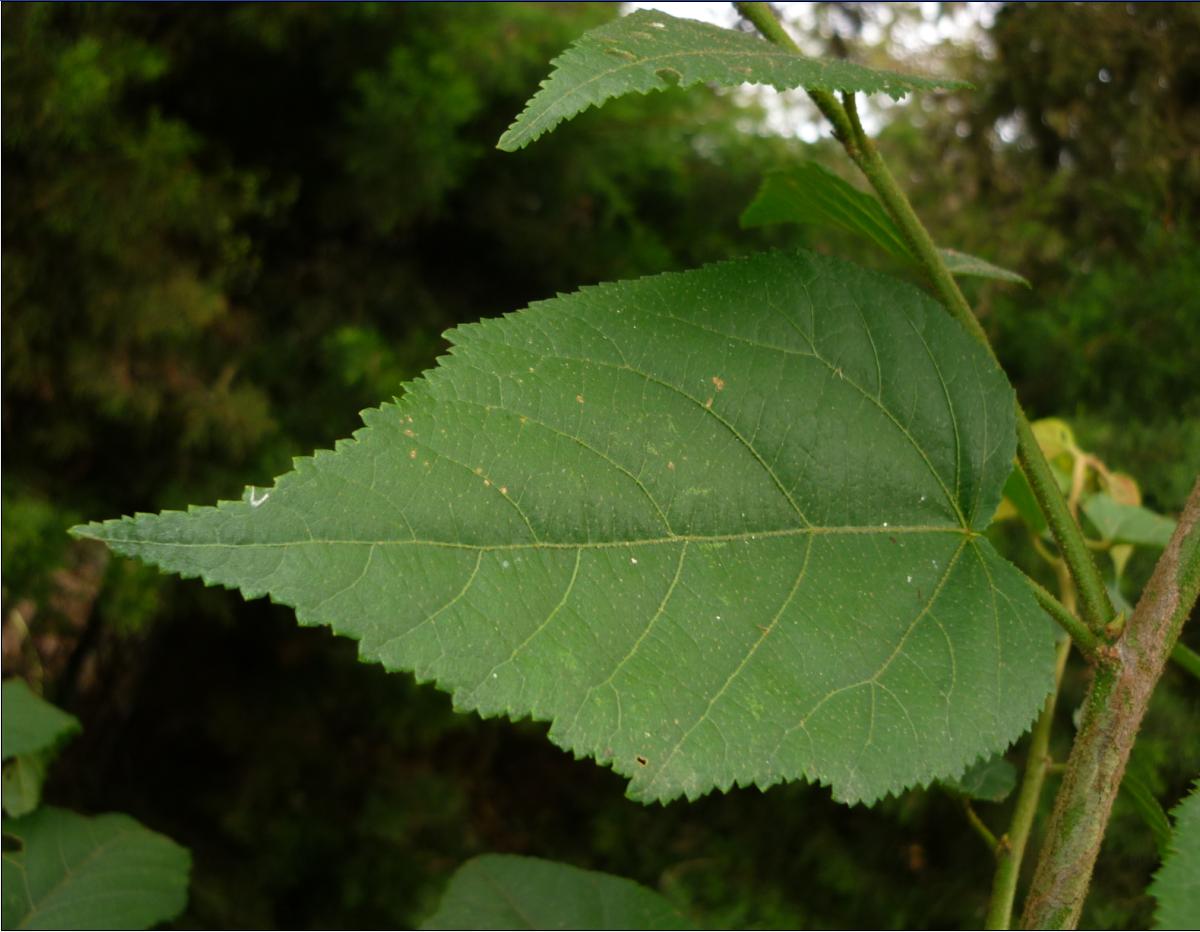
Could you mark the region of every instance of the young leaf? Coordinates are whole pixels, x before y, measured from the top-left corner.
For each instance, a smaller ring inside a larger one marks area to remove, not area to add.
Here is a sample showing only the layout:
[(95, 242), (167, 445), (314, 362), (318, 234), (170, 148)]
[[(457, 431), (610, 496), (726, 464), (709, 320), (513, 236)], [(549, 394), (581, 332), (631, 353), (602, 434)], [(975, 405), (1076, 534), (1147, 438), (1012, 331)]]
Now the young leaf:
[[(754, 227), (778, 223), (806, 223), (836, 227), (868, 239), (891, 255), (915, 264), (919, 262), (893, 220), (875, 197), (858, 189), (817, 162), (805, 161), (795, 166), (768, 174), (754, 199), (741, 216), (742, 226)], [(990, 278), (1029, 286), (1029, 282), (1021, 276), (977, 257), (950, 249), (938, 249), (949, 270), (954, 275)]]
[[(186, 906), (190, 856), (186, 850), (160, 834), (150, 831), (126, 815), (110, 814), (91, 818), (48, 806), (20, 819), (4, 821), (6, 841), (3, 857), (3, 924), (5, 928), (46, 929), (144, 929), (171, 919)], [(9, 850), (8, 837), (16, 839), (17, 850)]]
[(80, 730), (80, 724), (76, 718), (36, 696), (24, 681), (13, 677), (2, 684), (2, 711), (0, 715), (0, 742), (3, 760), (48, 749), (67, 736)]
[(1030, 282), (1019, 274), (972, 255), (947, 248), (939, 248), (939, 252), (949, 272), (953, 275), (961, 277), (976, 277), (992, 279), (1031, 287)]
[(911, 91), (970, 86), (959, 80), (920, 77), (870, 69), (847, 61), (811, 59), (773, 45), (755, 36), (687, 19), (677, 18), (656, 10), (639, 10), (585, 33), (552, 63), (553, 71), (498, 143), (500, 150), (516, 151), (584, 110), (618, 96), (707, 83), (735, 86), (745, 83), (768, 84), (782, 90), (803, 87), (833, 91), (884, 92), (897, 99)]
[(1176, 522), (1141, 506), (1118, 503), (1108, 493), (1098, 492), (1082, 500), (1081, 506), (1084, 513), (1104, 539), (1115, 543), (1162, 548), (1166, 545), (1174, 531)]
[(1174, 827), (1166, 856), (1149, 889), (1158, 902), (1155, 918), (1155, 929), (1200, 929), (1200, 784), (1196, 784), (1185, 800), (1172, 811)]
[(1012, 391), (984, 350), (925, 294), (899, 281), (830, 258), (781, 252), (586, 290), (452, 331), (453, 353), (395, 403), (364, 413), (367, 428), (242, 501), (92, 524), (74, 530), (166, 569), (294, 606), (302, 624), (322, 623), (359, 640), (361, 655), (449, 689), (459, 709), (551, 720), (551, 740), (631, 777), (630, 796), (649, 801), (803, 777), (829, 782), (840, 799), (872, 801), (889, 792), (958, 773), (979, 756), (1001, 750), (1025, 729), (1052, 685), (1053, 633), (1020, 574), (983, 539), (1016, 447)]
[(627, 879), (541, 859), (508, 855), (483, 855), (466, 862), (452, 877), (438, 909), (420, 928), (430, 930), (487, 929), (630, 929), (669, 930), (693, 928), (668, 900), (657, 893)]

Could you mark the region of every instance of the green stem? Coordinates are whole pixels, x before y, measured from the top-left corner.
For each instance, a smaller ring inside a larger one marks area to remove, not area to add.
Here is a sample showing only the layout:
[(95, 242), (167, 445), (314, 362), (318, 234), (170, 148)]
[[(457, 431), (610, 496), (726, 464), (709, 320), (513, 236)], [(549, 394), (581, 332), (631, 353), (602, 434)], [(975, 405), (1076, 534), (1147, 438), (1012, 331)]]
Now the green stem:
[(1159, 677), (1200, 592), (1200, 478), (1194, 485), (1174, 532), (1118, 643), (1106, 648), (1084, 702), (1078, 733), (1072, 746), (1024, 910), (1022, 927), (1037, 929), (1073, 928), (1078, 922), (1094, 866), (1130, 752)]
[(1027, 575), (1026, 580), (1038, 602), (1073, 640), (1088, 661), (1094, 660), (1104, 643), (1065, 606), (1047, 590)]
[(1194, 677), (1200, 680), (1200, 654), (1181, 643), (1177, 643), (1171, 653), (1171, 659), (1179, 666)]
[(1049, 743), (1060, 684), (1072, 641), (1065, 639), (1059, 643), (1057, 652), (1054, 685), (1032, 730), (1026, 766), (1009, 831), (1001, 839), (985, 925), (988, 930), (1006, 929), (1010, 927), (1020, 869), (1038, 807), (1044, 783), (1051, 761), (1049, 754)]
[(964, 811), (969, 822), (995, 856), (999, 854), (1001, 842), (982, 820), (975, 810), (970, 800), (964, 797), (963, 802)]
[[(938, 297), (951, 313), (995, 357), (990, 342), (926, 230), (858, 119), (853, 94), (844, 94), (842, 104), (826, 90), (808, 89), (809, 96), (834, 127), (834, 135), (866, 177), (906, 239), (927, 274)], [(1018, 458), (1041, 509), (1069, 567), (1082, 603), (1082, 616), (1093, 633), (1100, 638), (1115, 613), (1101, 575), (1077, 523), (1071, 515), (1023, 411), (1017, 401)], [(786, 32), (768, 3), (762, 2), (734, 2), (738, 11), (772, 42), (799, 53), (797, 45)]]

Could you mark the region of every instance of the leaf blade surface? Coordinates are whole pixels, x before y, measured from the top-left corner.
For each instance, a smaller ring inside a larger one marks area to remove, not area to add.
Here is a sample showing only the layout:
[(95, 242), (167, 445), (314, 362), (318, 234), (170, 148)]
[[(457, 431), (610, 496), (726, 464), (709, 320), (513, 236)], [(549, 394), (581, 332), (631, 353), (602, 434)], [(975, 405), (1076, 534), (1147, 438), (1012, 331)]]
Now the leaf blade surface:
[(3, 920), (6, 928), (50, 929), (101, 929), (148, 928), (175, 917), (186, 906), (190, 854), (177, 844), (121, 813), (87, 817), (48, 805), (20, 819), (5, 820), (4, 833), (20, 840), (20, 851), (5, 850), (3, 857)]
[(1180, 929), (1193, 928), (1200, 924), (1200, 784), (1195, 784), (1187, 797), (1172, 811), (1173, 827), (1167, 853), (1148, 890), (1158, 901), (1155, 917), (1155, 929)]
[(782, 90), (801, 87), (870, 93), (883, 92), (897, 99), (910, 91), (970, 86), (963, 81), (913, 76), (871, 69), (841, 59), (825, 60), (808, 58), (773, 45), (755, 36), (651, 10), (639, 10), (585, 33), (552, 63), (553, 71), (498, 142), (500, 150), (517, 151), (578, 113), (618, 96), (707, 83), (735, 86), (745, 83), (767, 84)]
[(536, 858), (493, 854), (473, 858), (455, 871), (437, 911), (420, 928), (425, 929), (628, 929), (670, 930), (691, 928), (683, 916), (660, 894), (624, 878)]
[(362, 656), (439, 683), (462, 709), (552, 721), (551, 740), (631, 777), (630, 796), (648, 801), (802, 777), (830, 783), (839, 799), (864, 802), (937, 777), (955, 776), (980, 755), (1001, 750), (1025, 729), (1050, 687), (1053, 635), (1019, 575), (980, 535), (995, 509), (1016, 446), (1011, 389), (980, 348), (925, 295), (900, 281), (804, 253), (762, 255), (696, 270), (588, 289), (452, 332), (453, 352), (397, 403), (363, 413), (368, 428), (237, 503), (89, 525), (79, 532), (173, 571), (293, 605), (302, 623), (322, 623), (359, 640)]

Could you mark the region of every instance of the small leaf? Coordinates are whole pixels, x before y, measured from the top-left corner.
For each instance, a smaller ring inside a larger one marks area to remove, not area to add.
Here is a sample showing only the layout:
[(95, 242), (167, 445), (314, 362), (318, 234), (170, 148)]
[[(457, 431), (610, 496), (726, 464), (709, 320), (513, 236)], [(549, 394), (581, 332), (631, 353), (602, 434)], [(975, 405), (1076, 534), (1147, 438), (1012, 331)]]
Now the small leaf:
[(1030, 287), (1030, 282), (1018, 273), (1001, 267), (978, 257), (947, 248), (941, 248), (938, 250), (950, 274), (961, 277), (979, 277), (1019, 284)]
[(1171, 835), (1171, 825), (1166, 813), (1152, 792), (1145, 765), (1139, 764), (1136, 755), (1127, 768), (1120, 787), (1120, 792), (1138, 813), (1152, 833), (1160, 857), (1164, 857), (1169, 847)]
[[(1010, 504), (1012, 514), (1020, 517), (1030, 531), (1036, 536), (1040, 535), (1047, 529), (1047, 524), (1027, 479), (1018, 463), (1012, 470), (1003, 488), (1004, 500)], [(1004, 520), (998, 514), (995, 520)]]
[(186, 850), (160, 834), (150, 831), (126, 815), (110, 814), (90, 818), (48, 805), (21, 819), (5, 820), (3, 833), (16, 839), (20, 849), (3, 853), (3, 924), (5, 928), (46, 929), (144, 929), (176, 917), (186, 905), (190, 856)]
[(960, 771), (979, 756), (1000, 751), (1025, 730), (1052, 684), (1053, 634), (1023, 578), (983, 537), (1015, 453), (1014, 396), (994, 360), (926, 294), (902, 282), (818, 255), (777, 253), (582, 291), (451, 332), (453, 353), (395, 403), (364, 413), (367, 429), (238, 502), (77, 527), (76, 532), (169, 570), (295, 606), (302, 624), (325, 624), (360, 640), (360, 654), (452, 691), (458, 709), (551, 720), (550, 739), (579, 756), (592, 756), (631, 778), (630, 795), (645, 802), (799, 778), (828, 782), (843, 801), (866, 801)]
[(1081, 451), (1077, 444), (1072, 430), (1067, 422), (1059, 418), (1044, 418), (1033, 422), (1031, 427), (1041, 449), (1048, 460), (1053, 460), (1067, 456), (1072, 461)]
[(1200, 784), (1196, 784), (1190, 793), (1172, 812), (1174, 827), (1163, 863), (1152, 882), (1149, 891), (1158, 901), (1155, 919), (1155, 929), (1200, 929)]
[(80, 724), (76, 718), (36, 696), (23, 680), (15, 678), (3, 682), (0, 742), (4, 759), (52, 748), (67, 736), (80, 731)]
[(972, 799), (988, 802), (999, 803), (1008, 797), (1016, 786), (1017, 776), (1016, 766), (999, 755), (982, 759), (967, 769), (962, 776), (955, 780), (944, 780), (943, 783), (949, 788)]
[(786, 170), (772, 172), (766, 176), (754, 199), (741, 216), (741, 223), (745, 228), (780, 223), (812, 224), (835, 227), (867, 238), (891, 255), (911, 260), (912, 253), (894, 222), (876, 198), (859, 190), (828, 169), (814, 161), (806, 161)]
[(23, 816), (36, 809), (41, 802), (41, 791), (45, 780), (47, 761), (45, 753), (21, 754), (4, 762), (2, 774), (2, 803), (4, 814), (13, 817)]
[[(839, 228), (870, 240), (889, 254), (915, 264), (920, 264), (893, 220), (875, 197), (858, 189), (820, 164), (806, 160), (795, 166), (768, 174), (752, 202), (742, 214), (741, 222), (746, 228), (778, 223), (808, 223)], [(953, 275), (982, 277), (1028, 285), (1028, 281), (1021, 276), (977, 257), (949, 249), (938, 249), (949, 270)]]
[(610, 930), (630, 929), (671, 930), (693, 928), (668, 900), (657, 893), (627, 879), (541, 859), (508, 855), (483, 855), (466, 862), (452, 877), (438, 909), (420, 928), (429, 930), (490, 929), (587, 929)]
[(552, 63), (553, 71), (501, 139), (497, 147), (510, 152), (521, 148), (582, 111), (618, 96), (709, 83), (735, 87), (744, 83), (767, 84), (782, 90), (803, 87), (833, 91), (884, 92), (897, 99), (910, 91), (970, 87), (963, 81), (912, 76), (870, 69), (847, 61), (811, 59), (772, 44), (755, 36), (687, 19), (677, 18), (656, 10), (639, 10), (585, 33)]
[(1089, 496), (1082, 501), (1081, 508), (1104, 540), (1115, 543), (1160, 548), (1165, 547), (1174, 531), (1177, 522), (1141, 506), (1121, 504), (1103, 491)]

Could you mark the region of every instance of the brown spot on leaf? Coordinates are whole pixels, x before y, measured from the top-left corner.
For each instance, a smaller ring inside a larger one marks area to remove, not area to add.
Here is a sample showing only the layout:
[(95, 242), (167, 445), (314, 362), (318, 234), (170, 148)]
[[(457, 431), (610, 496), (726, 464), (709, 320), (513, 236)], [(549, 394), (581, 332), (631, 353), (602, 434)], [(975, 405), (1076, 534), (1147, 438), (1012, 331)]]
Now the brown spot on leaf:
[(585, 399), (584, 398), (581, 394), (577, 394), (576, 399), (577, 403), (582, 404), (584, 404)]
[(713, 384), (718, 392), (723, 390), (725, 386), (725, 382), (720, 376), (714, 375), (711, 380)]
[(647, 758), (641, 755), (637, 755), (635, 758), (636, 762), (641, 766), (647, 766), (648, 762)]

